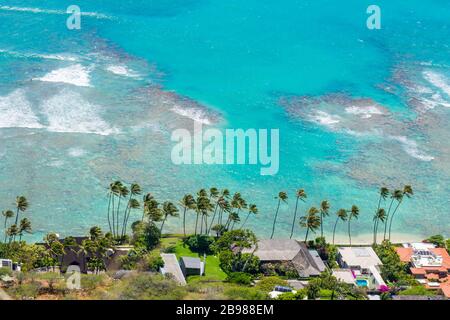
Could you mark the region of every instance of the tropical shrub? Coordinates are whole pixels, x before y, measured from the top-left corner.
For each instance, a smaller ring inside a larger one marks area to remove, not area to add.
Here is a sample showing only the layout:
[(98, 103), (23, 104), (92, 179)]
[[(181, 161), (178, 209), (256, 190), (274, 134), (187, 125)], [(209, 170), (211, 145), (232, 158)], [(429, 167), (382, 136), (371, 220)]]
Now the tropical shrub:
[(160, 229), (153, 223), (142, 222), (138, 221), (138, 222), (133, 223), (132, 227), (133, 235), (132, 242), (136, 247), (143, 248), (150, 250), (154, 249), (160, 242), (161, 234)]
[(242, 272), (233, 272), (228, 275), (227, 280), (228, 282), (237, 284), (246, 285), (250, 285), (252, 281), (252, 276), (249, 274)]
[(0, 278), (6, 275), (9, 276), (13, 275), (12, 274), (12, 271), (8, 268), (0, 268)]
[(164, 267), (164, 262), (160, 255), (156, 252), (151, 252), (153, 253), (146, 254), (144, 258), (145, 259), (146, 267), (149, 271), (159, 272), (160, 268)]
[(284, 293), (278, 296), (277, 300), (304, 300), (306, 296), (306, 291), (307, 290), (303, 289), (301, 290), (300, 290), (295, 293), (290, 292)]
[(444, 236), (440, 235), (435, 235), (425, 240), (426, 242), (431, 243), (435, 245), (440, 248), (445, 248), (446, 246), (446, 242)]
[(181, 300), (187, 293), (186, 289), (180, 286), (174, 281), (166, 278), (158, 274), (138, 274), (138, 275), (127, 278), (121, 283), (117, 291), (118, 296), (117, 298), (121, 300)]
[(235, 287), (224, 290), (224, 293), (229, 299), (234, 300), (264, 300), (268, 299), (268, 295), (261, 291), (255, 288), (241, 287)]
[(428, 296), (432, 296), (436, 295), (436, 292), (427, 289), (423, 286), (419, 285), (417, 286), (413, 286), (410, 288), (399, 292), (398, 295), (409, 295)]
[(381, 273), (384, 279), (393, 282), (401, 282), (407, 284), (415, 284), (416, 282), (412, 276), (408, 274), (408, 267), (406, 263), (401, 262), (400, 258), (396, 252), (394, 246), (388, 241), (383, 241), (382, 244), (374, 246), (374, 249), (383, 264), (381, 267)]
[(269, 292), (273, 291), (276, 286), (282, 286), (287, 287), (289, 283), (285, 280), (275, 276), (271, 276), (269, 277), (264, 277), (260, 280), (257, 283), (255, 287), (260, 290), (264, 292)]
[(214, 238), (206, 235), (192, 235), (185, 239), (184, 242), (189, 248), (192, 252), (194, 252), (202, 254), (210, 254), (211, 252), (211, 246), (214, 242)]

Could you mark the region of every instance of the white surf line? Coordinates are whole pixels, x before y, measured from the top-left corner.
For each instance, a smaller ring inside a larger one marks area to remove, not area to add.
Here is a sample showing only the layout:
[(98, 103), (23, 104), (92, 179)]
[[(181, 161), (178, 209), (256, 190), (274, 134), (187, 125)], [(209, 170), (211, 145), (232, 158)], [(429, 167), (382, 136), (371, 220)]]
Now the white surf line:
[[(0, 10), (5, 11), (19, 12), (36, 13), (50, 14), (61, 15), (68, 15), (68, 13), (67, 12), (62, 10), (46, 9), (27, 7), (8, 6), (0, 5)], [(106, 19), (110, 20), (115, 19), (112, 17), (101, 13), (93, 12), (82, 12), (80, 13), (83, 17), (84, 16), (94, 17), (100, 19)]]

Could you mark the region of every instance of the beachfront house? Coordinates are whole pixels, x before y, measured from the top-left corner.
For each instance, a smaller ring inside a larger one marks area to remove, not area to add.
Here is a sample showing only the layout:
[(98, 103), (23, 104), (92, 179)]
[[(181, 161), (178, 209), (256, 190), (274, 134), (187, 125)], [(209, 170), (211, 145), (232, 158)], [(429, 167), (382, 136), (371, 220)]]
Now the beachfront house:
[(254, 253), (259, 259), (263, 270), (267, 270), (274, 266), (281, 265), (292, 270), (295, 270), (299, 278), (306, 278), (318, 276), (326, 269), (326, 267), (316, 250), (309, 250), (305, 244), (305, 243), (290, 239), (267, 239), (265, 240), (259, 240), (257, 248), (247, 248), (242, 251), (242, 253)]
[[(378, 290), (387, 286), (380, 274), (380, 267), (382, 266), (382, 262), (371, 247), (338, 247), (338, 253), (337, 260), (342, 269), (349, 269), (356, 285), (362, 287), (366, 287), (371, 290)], [(347, 280), (345, 281), (349, 283), (349, 274), (343, 274), (342, 272), (338, 273)]]
[(450, 298), (450, 256), (445, 248), (436, 248), (435, 245), (427, 243), (407, 243), (400, 247), (396, 248), (396, 251), (399, 256), (401, 261), (409, 264), (411, 273), (419, 283), (423, 285), (428, 289), (442, 292), (445, 297)]
[(204, 269), (205, 263), (198, 258), (194, 257), (181, 257), (179, 263), (184, 276), (186, 277), (190, 275), (203, 275), (204, 273)]

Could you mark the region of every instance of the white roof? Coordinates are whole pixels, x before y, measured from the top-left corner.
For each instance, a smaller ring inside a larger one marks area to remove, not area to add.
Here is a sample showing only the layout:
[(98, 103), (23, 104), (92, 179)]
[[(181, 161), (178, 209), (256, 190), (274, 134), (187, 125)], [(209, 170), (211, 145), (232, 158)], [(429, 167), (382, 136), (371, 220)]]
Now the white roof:
[(186, 281), (183, 274), (178, 262), (177, 258), (175, 254), (161, 254), (161, 256), (164, 262), (164, 266), (165, 267), (161, 268), (161, 273), (164, 274), (169, 273), (167, 274), (172, 274), (177, 282), (182, 285), (186, 285)]
[(381, 261), (376, 254), (372, 247), (339, 247), (338, 250), (341, 256), (343, 261), (349, 266), (358, 266), (362, 268), (368, 269), (372, 266), (382, 265)]
[(333, 269), (332, 273), (338, 280), (348, 284), (355, 284), (355, 279), (350, 269)]

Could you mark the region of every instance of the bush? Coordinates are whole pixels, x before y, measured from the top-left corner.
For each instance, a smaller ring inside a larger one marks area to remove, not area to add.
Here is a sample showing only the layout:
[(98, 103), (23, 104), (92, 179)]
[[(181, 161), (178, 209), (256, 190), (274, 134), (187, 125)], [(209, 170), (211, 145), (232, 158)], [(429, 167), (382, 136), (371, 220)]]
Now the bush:
[(265, 277), (258, 281), (255, 287), (264, 292), (268, 292), (273, 291), (276, 286), (282, 286), (287, 287), (289, 283), (285, 280), (275, 276), (270, 276), (272, 277)]
[(15, 287), (10, 290), (10, 293), (18, 299), (27, 300), (31, 299), (35, 299), (38, 295), (41, 287), (39, 283), (37, 282), (31, 282), (29, 283), (24, 283)]
[(254, 288), (237, 287), (233, 287), (233, 288), (226, 289), (224, 293), (229, 299), (234, 300), (264, 300), (268, 299), (268, 295), (263, 292)]
[(446, 244), (445, 238), (441, 235), (435, 235), (425, 240), (426, 242), (431, 243), (435, 245), (440, 248), (445, 248)]
[(304, 299), (306, 296), (306, 292), (303, 288), (302, 290), (300, 290), (295, 293), (290, 292), (284, 293), (278, 296), (277, 300), (304, 300)]
[(104, 275), (100, 275), (88, 274), (86, 275), (82, 275), (81, 280), (81, 289), (89, 291), (92, 291), (98, 288), (98, 287), (106, 285), (107, 281), (106, 277)]
[(133, 237), (132, 242), (136, 247), (143, 248), (150, 250), (154, 249), (160, 243), (161, 235), (160, 229), (153, 223), (141, 222), (134, 222), (132, 226), (133, 233)]
[(160, 269), (160, 268), (164, 267), (164, 262), (160, 255), (157, 253), (150, 253), (145, 256), (145, 261), (147, 269), (150, 271), (158, 272)]
[(0, 268), (0, 278), (6, 275), (11, 276), (12, 276), (12, 271), (8, 268)]
[(410, 295), (429, 296), (433, 296), (437, 294), (433, 291), (429, 290), (422, 286), (414, 286), (410, 288), (402, 291), (397, 294), (402, 295)]
[(251, 275), (248, 274), (243, 272), (233, 272), (235, 273), (230, 273), (227, 278), (227, 281), (232, 283), (244, 285), (250, 285), (252, 281), (252, 279)]
[(214, 238), (209, 236), (203, 235), (193, 235), (188, 237), (188, 238), (184, 240), (185, 245), (187, 245), (192, 252), (195, 252), (201, 254), (210, 254), (211, 252), (211, 246), (214, 242)]
[(139, 274), (121, 281), (120, 287), (118, 288), (118, 299), (123, 300), (181, 300), (187, 293), (186, 289), (179, 286), (175, 281), (167, 279), (160, 275)]

